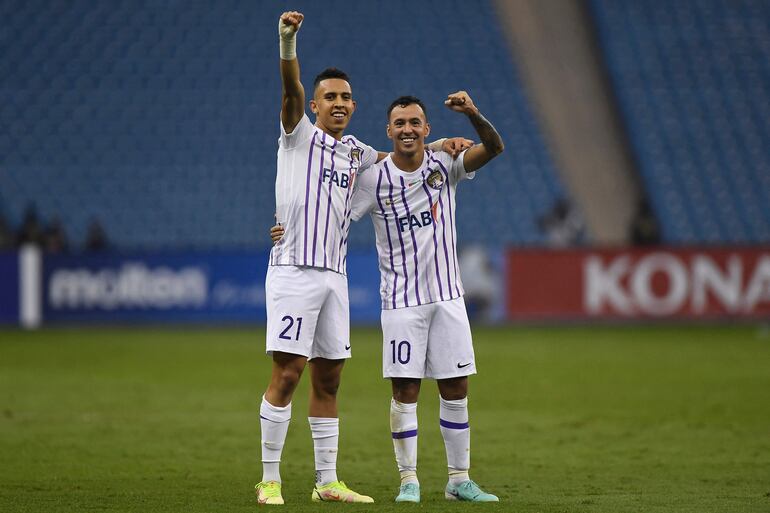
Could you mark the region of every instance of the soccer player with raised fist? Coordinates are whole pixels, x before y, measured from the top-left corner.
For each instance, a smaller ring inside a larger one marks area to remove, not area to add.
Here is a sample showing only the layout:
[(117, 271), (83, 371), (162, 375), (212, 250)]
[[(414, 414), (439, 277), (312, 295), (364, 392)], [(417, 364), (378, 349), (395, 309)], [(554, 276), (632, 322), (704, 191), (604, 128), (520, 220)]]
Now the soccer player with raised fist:
[[(344, 134), (356, 107), (348, 76), (336, 68), (327, 68), (315, 78), (309, 106), (316, 119), (313, 124), (305, 112), (305, 91), (301, 82), (296, 46), (298, 33), (304, 20), (302, 12), (290, 11), (282, 14), (278, 22), (282, 92), (276, 183), (276, 218), (283, 230), (284, 238), (272, 248), (266, 282), (267, 325), (266, 350), (273, 360), (272, 374), (260, 406), (263, 478), (255, 487), (259, 504), (283, 504), (279, 466), (290, 419), (292, 396), (307, 365), (310, 369), (311, 390), (308, 419), (314, 443), (316, 482), (311, 494), (312, 501), (355, 502), (373, 502), (372, 498), (349, 489), (337, 476), (336, 468), (339, 432), (337, 393), (345, 360), (350, 357), (348, 288), (345, 270), (350, 211), (357, 178), (362, 171), (386, 156), (352, 136)], [(462, 139), (436, 141), (435, 146), (457, 153), (471, 142)]]

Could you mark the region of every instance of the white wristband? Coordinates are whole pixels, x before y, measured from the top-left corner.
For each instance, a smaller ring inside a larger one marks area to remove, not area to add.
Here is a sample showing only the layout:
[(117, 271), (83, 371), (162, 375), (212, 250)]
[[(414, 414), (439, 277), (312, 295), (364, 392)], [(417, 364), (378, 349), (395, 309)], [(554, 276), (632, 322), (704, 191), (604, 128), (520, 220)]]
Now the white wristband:
[(296, 38), (297, 32), (301, 26), (301, 22), (296, 30), (291, 26), (284, 24), (282, 20), (279, 20), (279, 38), (280, 58), (284, 60), (292, 60), (296, 58)]
[(296, 58), (296, 33), (295, 36), (290, 38), (280, 37), (280, 58), (283, 60), (292, 60)]

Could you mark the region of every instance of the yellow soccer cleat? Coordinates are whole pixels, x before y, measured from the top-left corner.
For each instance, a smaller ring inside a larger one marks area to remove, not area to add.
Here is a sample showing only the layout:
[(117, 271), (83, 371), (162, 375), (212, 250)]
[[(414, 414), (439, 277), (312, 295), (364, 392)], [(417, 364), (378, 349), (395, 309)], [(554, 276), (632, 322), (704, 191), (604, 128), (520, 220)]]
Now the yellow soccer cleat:
[(317, 502), (334, 502), (357, 503), (374, 503), (373, 498), (363, 495), (351, 490), (341, 481), (335, 481), (322, 486), (315, 485), (311, 497), (312, 501)]
[(255, 491), (257, 498), (258, 504), (277, 505), (283, 505), (284, 501), (281, 494), (281, 483), (276, 481), (265, 481), (258, 483), (255, 487)]

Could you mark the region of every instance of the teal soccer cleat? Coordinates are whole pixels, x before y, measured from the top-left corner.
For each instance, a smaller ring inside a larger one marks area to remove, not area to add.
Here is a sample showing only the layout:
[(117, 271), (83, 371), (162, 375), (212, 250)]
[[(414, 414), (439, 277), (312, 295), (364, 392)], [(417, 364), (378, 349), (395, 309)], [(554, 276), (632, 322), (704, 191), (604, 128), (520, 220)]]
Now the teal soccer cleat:
[(499, 500), (497, 496), (487, 493), (480, 489), (478, 485), (473, 480), (468, 480), (455, 485), (447, 484), (445, 491), (445, 498), (448, 500), (453, 500), (473, 502), (498, 502)]
[(399, 495), (395, 498), (395, 502), (405, 502), (420, 503), (420, 488), (418, 483), (407, 483), (400, 486)]

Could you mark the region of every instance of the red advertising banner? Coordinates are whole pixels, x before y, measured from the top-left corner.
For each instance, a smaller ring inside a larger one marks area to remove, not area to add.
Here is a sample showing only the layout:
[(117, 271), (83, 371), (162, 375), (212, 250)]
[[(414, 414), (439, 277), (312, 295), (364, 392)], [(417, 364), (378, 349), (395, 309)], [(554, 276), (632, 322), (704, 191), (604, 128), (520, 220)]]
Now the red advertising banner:
[(770, 318), (770, 247), (758, 248), (676, 248), (596, 250), (508, 250), (507, 255), (507, 316), (513, 320), (582, 319), (671, 319)]

